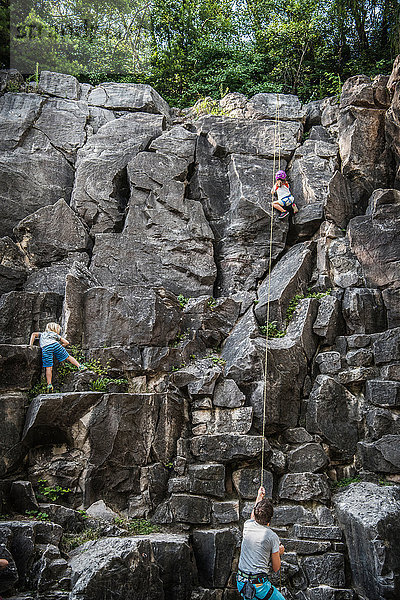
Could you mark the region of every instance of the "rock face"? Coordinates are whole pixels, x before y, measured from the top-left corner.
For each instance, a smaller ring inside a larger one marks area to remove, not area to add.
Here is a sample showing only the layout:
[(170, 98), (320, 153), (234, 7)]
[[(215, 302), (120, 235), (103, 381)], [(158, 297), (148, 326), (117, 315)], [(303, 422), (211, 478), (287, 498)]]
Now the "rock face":
[(349, 549), (349, 555), (356, 591), (363, 597), (389, 598), (398, 596), (400, 583), (398, 546), (396, 540), (399, 534), (398, 529), (398, 517), (400, 509), (400, 497), (397, 488), (383, 488), (371, 483), (353, 484), (335, 497), (335, 506), (339, 521), (343, 529)]
[[(283, 596), (294, 600), (393, 600), (400, 594), (398, 549), (400, 404), (399, 179), (399, 60), (390, 78), (354, 76), (344, 84), (340, 102), (334, 96), (302, 106), (296, 96), (258, 93), (250, 99), (233, 92), (214, 104), (222, 115), (205, 114), (202, 103), (182, 112), (172, 108), (148, 85), (106, 82), (94, 87), (62, 74), (42, 72), (36, 93), (0, 94), (0, 201), (2, 209), (0, 255), (0, 506), (9, 520), (0, 522), (0, 547), (10, 564), (0, 583), (0, 592), (19, 600), (109, 600), (117, 592), (127, 598), (186, 600), (234, 600), (230, 574), (237, 569), (243, 521), (250, 517), (261, 482), (275, 506), (271, 525), (285, 546), (282, 575)], [(49, 321), (58, 321), (80, 362), (87, 361), (88, 371), (80, 372), (66, 363), (54, 366), (54, 394), (42, 393), (40, 348), (27, 346), (31, 332), (43, 330)], [(281, 121), (276, 167), (285, 169), (300, 212), (280, 220), (270, 201), (274, 164), (275, 117), (279, 105)], [(155, 525), (162, 531), (133, 537), (132, 531), (151, 531)], [(279, 586), (279, 575), (270, 574), (273, 585)], [(0, 81), (19, 76), (7, 72)]]

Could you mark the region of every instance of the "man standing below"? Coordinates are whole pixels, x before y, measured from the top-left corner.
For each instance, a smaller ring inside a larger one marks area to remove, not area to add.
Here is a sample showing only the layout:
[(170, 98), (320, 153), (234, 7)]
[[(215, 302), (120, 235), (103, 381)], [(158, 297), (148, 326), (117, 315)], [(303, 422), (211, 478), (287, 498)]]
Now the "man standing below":
[(243, 598), (263, 600), (285, 600), (282, 595), (271, 583), (268, 578), (268, 572), (271, 564), (273, 571), (277, 572), (281, 566), (281, 556), (284, 552), (284, 546), (280, 544), (278, 536), (268, 527), (273, 514), (273, 507), (271, 501), (265, 498), (265, 489), (260, 486), (255, 505), (250, 518), (244, 523), (243, 536), (237, 579), (237, 587)]

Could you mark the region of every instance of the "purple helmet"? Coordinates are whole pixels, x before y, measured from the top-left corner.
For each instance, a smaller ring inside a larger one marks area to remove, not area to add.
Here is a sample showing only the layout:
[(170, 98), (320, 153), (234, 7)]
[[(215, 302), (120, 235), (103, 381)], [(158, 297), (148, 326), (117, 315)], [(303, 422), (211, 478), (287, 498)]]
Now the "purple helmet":
[(276, 181), (281, 180), (285, 180), (286, 178), (286, 172), (282, 170), (280, 170), (276, 173), (275, 177)]

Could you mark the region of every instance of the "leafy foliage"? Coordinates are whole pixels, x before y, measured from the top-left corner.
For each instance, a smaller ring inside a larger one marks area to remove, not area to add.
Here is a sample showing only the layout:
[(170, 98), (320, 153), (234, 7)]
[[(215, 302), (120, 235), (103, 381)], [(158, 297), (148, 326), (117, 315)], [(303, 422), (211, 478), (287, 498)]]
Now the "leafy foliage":
[(124, 378), (119, 378), (100, 377), (91, 383), (91, 391), (106, 392), (109, 385), (111, 384), (120, 385), (122, 386), (128, 383), (128, 380)]
[(285, 336), (286, 332), (287, 331), (280, 330), (277, 326), (277, 321), (273, 321), (265, 325), (260, 326), (259, 329), (261, 333), (269, 338), (280, 338)]
[(48, 521), (50, 520), (48, 513), (42, 511), (34, 510), (29, 510), (24, 513), (27, 517), (35, 520)]
[(297, 93), (304, 101), (340, 93), (342, 83), (350, 75), (361, 72), (371, 76), (390, 72), (392, 60), (400, 50), (399, 31), (400, 3), (396, 0), (265, 0), (120, 0), (105, 2), (101, 0), (65, 0), (61, 3), (44, 0), (40, 2), (6, 3), (0, 4), (0, 38), (2, 51), (0, 62), (8, 66), (10, 54), (16, 67), (37, 81), (37, 68), (73, 74), (83, 81), (95, 84), (108, 80), (151, 84), (173, 105), (184, 107), (211, 96), (210, 111), (220, 115), (216, 101), (228, 91), (251, 95), (261, 92)]
[(329, 289), (323, 292), (310, 292), (309, 290), (304, 294), (296, 294), (290, 301), (286, 313), (286, 320), (288, 324), (292, 318), (295, 311), (301, 300), (308, 298), (314, 298), (319, 299), (325, 296), (330, 295), (331, 289)]
[(139, 518), (133, 519), (115, 518), (114, 523), (120, 527), (128, 530), (130, 534), (139, 535), (145, 535), (158, 532), (159, 530), (158, 526), (154, 525), (149, 521), (145, 519)]
[(46, 501), (55, 502), (61, 497), (71, 492), (70, 488), (64, 488), (58, 485), (52, 486), (49, 485), (47, 480), (41, 478), (38, 482), (39, 489), (38, 490), (38, 496), (42, 501)]
[(88, 541), (98, 540), (101, 536), (100, 529), (92, 527), (87, 527), (82, 532), (77, 534), (73, 533), (64, 533), (62, 537), (60, 546), (63, 551), (67, 553), (78, 547)]
[(357, 483), (361, 481), (361, 478), (358, 476), (354, 476), (356, 477), (343, 478), (337, 481), (333, 482), (332, 482), (331, 486), (333, 490), (336, 490), (347, 486), (353, 483)]

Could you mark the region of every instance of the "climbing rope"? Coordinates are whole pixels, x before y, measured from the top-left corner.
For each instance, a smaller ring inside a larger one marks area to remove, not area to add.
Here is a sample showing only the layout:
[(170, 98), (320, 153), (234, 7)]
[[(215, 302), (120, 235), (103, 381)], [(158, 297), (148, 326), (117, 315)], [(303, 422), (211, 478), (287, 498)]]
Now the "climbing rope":
[[(273, 218), (274, 210), (271, 204), (270, 234), (269, 245), (268, 280), (267, 287), (266, 331), (266, 342), (265, 349), (264, 372), (263, 405), (262, 436), (261, 467), (261, 486), (263, 486), (264, 480), (264, 466), (265, 444), (266, 413), (267, 395), (268, 352), (269, 330), (270, 302), (271, 278), (273, 235)], [(280, 119), (279, 94), (277, 94), (274, 133), (273, 158), (272, 187), (275, 183), (276, 161), (277, 147), (278, 145), (278, 170), (280, 170), (281, 159), (280, 138)]]

